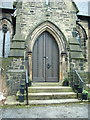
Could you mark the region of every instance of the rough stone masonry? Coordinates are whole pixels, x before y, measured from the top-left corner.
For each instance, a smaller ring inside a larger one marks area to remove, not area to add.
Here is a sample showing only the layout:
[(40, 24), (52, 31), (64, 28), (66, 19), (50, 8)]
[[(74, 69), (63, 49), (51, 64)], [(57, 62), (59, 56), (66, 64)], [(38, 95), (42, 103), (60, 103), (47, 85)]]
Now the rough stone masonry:
[[(76, 7), (75, 3), (69, 0), (69, 1), (63, 0), (65, 1), (60, 0), (56, 2), (57, 1), (50, 2), (47, 4), (41, 0), (37, 2), (33, 2), (28, 0), (26, 0), (22, 2), (17, 2), (16, 8), (16, 33), (14, 37), (11, 42), (10, 54), (9, 59), (10, 57), (10, 63), (7, 70), (6, 77), (8, 88), (8, 93), (11, 94), (16, 94), (16, 93), (19, 88), (21, 80), (25, 81), (25, 60), (27, 60), (29, 74), (29, 79), (32, 80), (32, 62), (33, 47), (36, 39), (40, 34), (46, 30), (51, 33), (53, 37), (55, 37), (56, 40), (59, 47), (59, 52), (60, 50), (59, 57), (60, 61), (59, 68), (59, 80), (64, 79), (69, 71), (70, 71), (70, 57), (72, 57), (72, 61), (74, 55), (74, 60), (81, 58), (82, 59), (83, 58), (82, 53), (79, 49), (79, 45), (74, 36), (72, 36), (72, 33), (73, 31), (76, 27), (76, 14), (78, 11), (77, 7)], [(70, 53), (67, 50), (69, 44), (69, 42), (71, 46), (74, 45), (75, 49), (71, 50), (71, 56), (69, 56)], [(64, 56), (63, 52), (66, 52), (67, 56)], [(74, 39), (74, 42), (72, 42), (72, 39)], [(75, 54), (78, 52), (78, 55)], [(77, 48), (78, 46), (78, 50)], [(28, 55), (27, 53), (28, 51)], [(67, 58), (67, 62), (66, 60)]]

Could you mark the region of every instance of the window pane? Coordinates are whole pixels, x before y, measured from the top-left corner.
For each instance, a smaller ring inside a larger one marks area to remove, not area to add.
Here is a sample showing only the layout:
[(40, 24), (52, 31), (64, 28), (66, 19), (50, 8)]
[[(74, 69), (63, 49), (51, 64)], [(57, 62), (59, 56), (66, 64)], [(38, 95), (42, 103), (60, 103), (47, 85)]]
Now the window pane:
[[(10, 50), (10, 32), (8, 31), (5, 36), (5, 57), (8, 57)], [(2, 53), (3, 45), (3, 33), (4, 32), (0, 31), (0, 57), (2, 57)]]
[(9, 30), (6, 34), (5, 41), (5, 57), (8, 57), (10, 50), (10, 33)]

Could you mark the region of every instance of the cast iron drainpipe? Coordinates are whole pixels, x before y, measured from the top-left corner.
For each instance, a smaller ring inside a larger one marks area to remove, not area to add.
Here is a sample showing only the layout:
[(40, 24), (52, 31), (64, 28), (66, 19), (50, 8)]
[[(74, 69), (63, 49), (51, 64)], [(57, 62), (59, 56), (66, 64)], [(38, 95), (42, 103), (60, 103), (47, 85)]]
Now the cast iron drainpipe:
[(29, 105), (28, 98), (28, 73), (26, 69), (26, 105)]
[(3, 44), (2, 53), (3, 59), (5, 56), (5, 36), (8, 30), (7, 27), (7, 25), (5, 24), (2, 25), (3, 37)]

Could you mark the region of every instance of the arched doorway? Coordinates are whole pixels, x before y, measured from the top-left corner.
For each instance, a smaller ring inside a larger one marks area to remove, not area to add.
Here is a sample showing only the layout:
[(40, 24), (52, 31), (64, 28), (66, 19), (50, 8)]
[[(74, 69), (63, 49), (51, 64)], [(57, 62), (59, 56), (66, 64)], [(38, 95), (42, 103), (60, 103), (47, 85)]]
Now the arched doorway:
[(59, 49), (57, 44), (54, 38), (49, 32), (46, 31), (44, 32), (40, 35), (39, 36), (35, 42), (33, 49), (32, 58), (32, 72), (33, 72), (32, 74), (33, 82), (58, 82), (59, 80)]

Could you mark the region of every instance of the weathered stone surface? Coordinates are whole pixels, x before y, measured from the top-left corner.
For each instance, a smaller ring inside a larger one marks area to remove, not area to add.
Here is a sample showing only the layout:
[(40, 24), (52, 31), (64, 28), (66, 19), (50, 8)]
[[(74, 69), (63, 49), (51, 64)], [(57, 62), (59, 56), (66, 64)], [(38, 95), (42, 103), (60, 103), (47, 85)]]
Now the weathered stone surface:
[[(62, 25), (64, 25), (67, 21), (68, 23), (68, 28), (70, 25), (70, 23), (74, 25), (72, 26), (75, 27), (74, 17), (72, 18), (74, 19), (70, 19), (73, 17), (71, 16), (75, 16), (76, 12), (76, 10), (73, 6), (73, 5), (70, 1), (66, 2), (66, 1), (51, 2), (49, 5), (49, 6), (44, 3), (46, 2), (35, 2), (37, 3), (33, 2), (35, 3), (29, 1), (23, 2), (22, 3), (22, 8), (18, 8), (19, 10), (19, 14), (17, 14), (17, 16), (20, 20), (21, 22), (20, 26), (24, 28), (22, 29), (21, 30), (21, 34), (22, 32), (25, 36), (26, 38), (29, 33), (29, 29), (32, 30), (34, 29), (37, 24), (42, 23), (42, 22), (47, 20), (47, 19), (54, 23), (55, 24), (61, 29), (62, 29), (62, 33), (63, 32), (67, 31), (65, 30), (66, 26), (62, 27)], [(68, 36), (67, 32), (65, 33), (66, 37)], [(64, 20), (60, 22), (59, 18), (60, 19), (62, 20), (62, 19)], [(69, 7), (67, 6), (70, 5)]]
[(25, 49), (25, 43), (23, 42), (14, 42), (13, 44), (12, 42), (11, 48), (20, 49)]
[[(28, 0), (26, 1), (18, 2), (17, 7), (16, 18), (16, 33), (11, 43), (10, 57), (14, 57), (13, 58), (9, 66), (9, 68), (7, 72), (7, 84), (9, 87), (9, 94), (15, 94), (17, 90), (18, 89), (19, 89), (20, 82), (21, 80), (25, 81), (25, 67), (24, 58), (23, 60), (25, 53), (27, 47), (28, 51), (32, 52), (34, 43), (37, 38), (42, 32), (46, 30), (46, 31), (50, 32), (53, 37), (55, 37), (55, 38), (60, 49), (60, 60), (62, 59), (61, 56), (61, 52), (66, 51), (67, 44), (70, 38), (74, 38), (72, 36), (73, 27), (74, 28), (76, 28), (76, 17), (77, 9), (73, 3), (74, 2), (68, 1), (61, 1), (55, 2), (57, 1), (51, 2), (47, 5), (46, 3), (41, 1), (35, 2), (31, 2)], [(60, 61), (62, 65), (64, 64), (64, 60)], [(70, 56), (68, 54), (68, 60)], [(31, 71), (33, 69), (31, 67), (30, 69)], [(63, 71), (61, 68), (60, 69), (60, 71)], [(31, 72), (30, 74), (32, 74), (32, 71)], [(69, 61), (67, 61), (68, 64)], [(75, 39), (71, 39), (73, 40)], [(69, 65), (68, 67), (70, 67)], [(79, 57), (80, 59), (80, 56)], [(31, 66), (31, 63), (30, 64)], [(62, 68), (63, 70), (63, 67)]]
[(25, 82), (25, 69), (24, 71), (25, 67), (25, 64), (24, 59), (23, 59), (19, 57), (20, 58), (14, 58), (12, 59), (10, 64), (7, 66), (9, 66), (7, 71), (6, 74), (6, 80), (8, 91), (8, 95), (15, 95), (18, 90), (19, 90), (20, 86), (20, 82), (23, 81)]
[(18, 90), (19, 90), (20, 86), (20, 84), (21, 80), (25, 81), (25, 77), (22, 78), (22, 75), (25, 76), (25, 72), (16, 72), (12, 71), (14, 72), (7, 72), (6, 74), (8, 79), (7, 80), (8, 91), (8, 95), (15, 95)]

